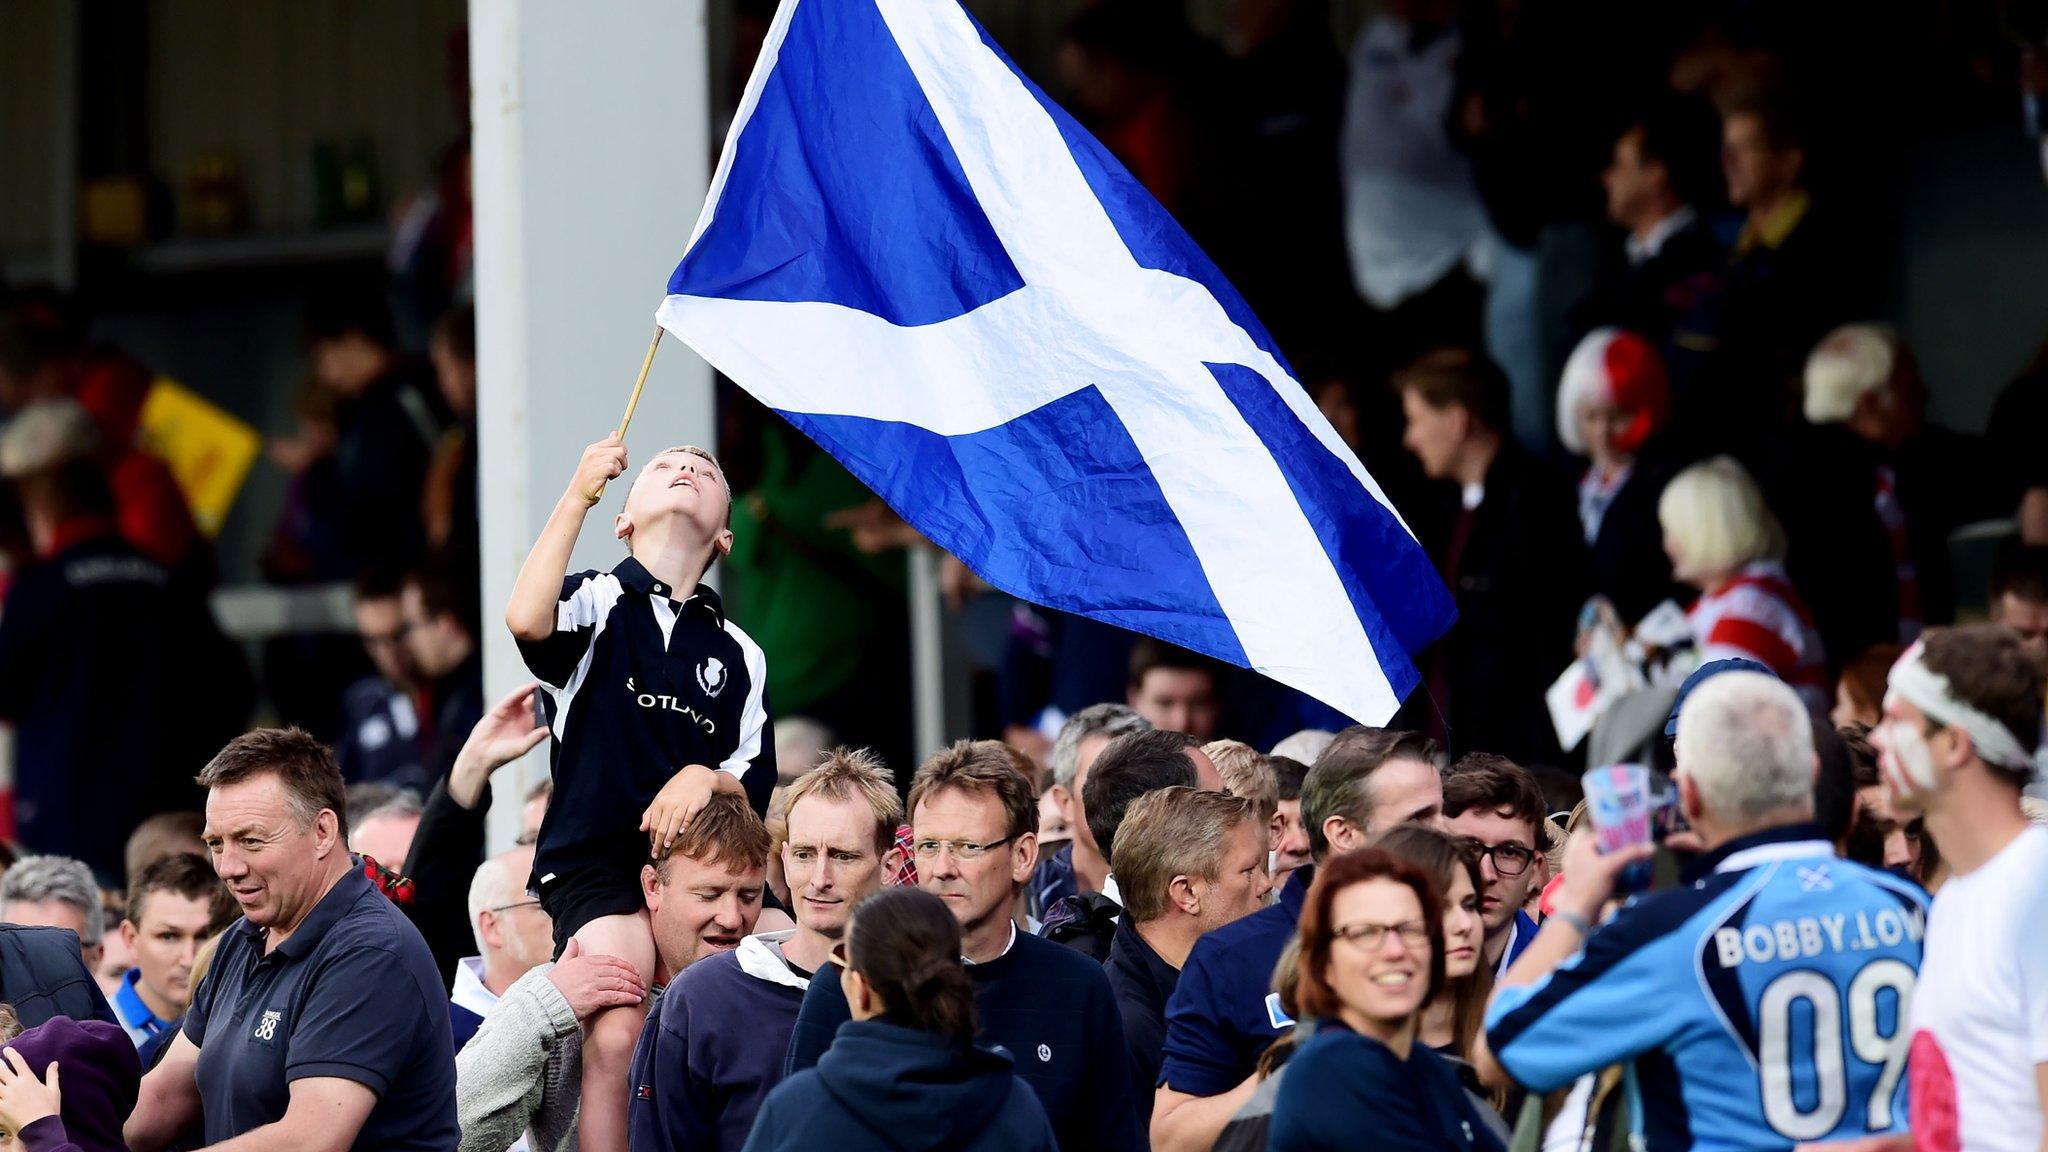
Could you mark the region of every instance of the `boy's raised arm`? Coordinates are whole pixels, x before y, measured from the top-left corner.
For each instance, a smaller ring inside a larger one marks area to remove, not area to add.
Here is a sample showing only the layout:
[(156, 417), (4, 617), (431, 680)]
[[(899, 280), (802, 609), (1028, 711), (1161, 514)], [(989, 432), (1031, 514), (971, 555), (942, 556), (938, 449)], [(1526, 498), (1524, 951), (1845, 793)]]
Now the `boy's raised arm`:
[(506, 613), (506, 624), (517, 639), (531, 643), (547, 639), (555, 631), (557, 606), (573, 547), (592, 502), (589, 495), (624, 472), (627, 462), (626, 447), (617, 432), (586, 448), (566, 491), (558, 501), (519, 572)]

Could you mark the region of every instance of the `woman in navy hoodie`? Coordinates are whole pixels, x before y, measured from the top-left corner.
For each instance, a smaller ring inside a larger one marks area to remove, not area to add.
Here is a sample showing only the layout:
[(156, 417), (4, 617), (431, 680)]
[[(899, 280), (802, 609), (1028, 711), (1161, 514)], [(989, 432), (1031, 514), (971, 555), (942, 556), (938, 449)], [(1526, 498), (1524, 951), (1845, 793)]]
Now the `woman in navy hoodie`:
[(1374, 847), (1337, 856), (1319, 867), (1301, 911), (1297, 1003), (1304, 1016), (1317, 1019), (1317, 1031), (1289, 1061), (1277, 1095), (1269, 1132), (1268, 1152), (1316, 1152), (1356, 1149), (1364, 1140), (1378, 1152), (1501, 1152), (1502, 1144), (1484, 1124), (1450, 1063), (1417, 1038), (1421, 1017), (1446, 976), (1441, 901), (1434, 880), (1418, 866)]
[(768, 1094), (743, 1152), (794, 1152), (828, 1148), (837, 1152), (1058, 1152), (1052, 1128), (1032, 1089), (1014, 1074), (1010, 1057), (998, 1050), (975, 1046), (974, 990), (963, 967), (959, 924), (939, 898), (917, 888), (884, 888), (857, 906), (843, 941), (832, 951), (852, 1014), (815, 1067), (795, 1074)]

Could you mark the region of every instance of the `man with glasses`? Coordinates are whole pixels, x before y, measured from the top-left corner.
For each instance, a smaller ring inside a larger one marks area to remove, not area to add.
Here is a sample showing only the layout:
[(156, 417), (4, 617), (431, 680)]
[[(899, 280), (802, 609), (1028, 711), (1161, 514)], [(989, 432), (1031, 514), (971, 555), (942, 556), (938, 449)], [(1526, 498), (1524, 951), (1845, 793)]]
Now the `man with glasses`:
[(524, 883), (531, 870), (533, 849), (529, 844), (486, 860), (477, 870), (468, 894), (468, 910), (478, 954), (459, 960), (450, 999), (450, 1018), (455, 1050), (461, 1050), (513, 983), (552, 956), (552, 920), (526, 892)]
[(411, 695), (417, 690), (418, 673), (407, 641), (409, 630), (404, 613), (401, 574), (371, 569), (356, 581), (354, 611), (357, 633), (376, 672), (351, 685), (343, 695), (343, 718), (334, 753), (347, 783), (386, 780), (424, 790), (431, 782), (426, 773), (422, 726)]
[[(1015, 919), (1016, 897), (1035, 867), (1037, 814), (1030, 762), (1020, 753), (997, 741), (959, 742), (929, 758), (915, 775), (908, 797), (919, 886), (940, 897), (961, 923), (963, 955), (975, 987), (980, 1043), (1004, 1048), (1042, 1103), (1063, 1152), (1098, 1149), (1128, 1152), (1146, 1147), (1136, 1119), (1124, 1037), (1116, 1001), (1101, 966), (1070, 949), (1021, 931)], [(812, 976), (791, 1040), (784, 1076), (814, 1065), (850, 1012), (836, 970), (826, 968)]]
[(1484, 958), (1497, 974), (1504, 973), (1535, 938), (1537, 925), (1524, 909), (1530, 893), (1541, 890), (1548, 878), (1548, 862), (1538, 849), (1538, 832), (1546, 810), (1543, 794), (1530, 772), (1506, 758), (1488, 753), (1468, 753), (1453, 763), (1443, 783), (1446, 829), (1462, 841), (1479, 862), (1486, 889), (1480, 894), (1485, 925)]

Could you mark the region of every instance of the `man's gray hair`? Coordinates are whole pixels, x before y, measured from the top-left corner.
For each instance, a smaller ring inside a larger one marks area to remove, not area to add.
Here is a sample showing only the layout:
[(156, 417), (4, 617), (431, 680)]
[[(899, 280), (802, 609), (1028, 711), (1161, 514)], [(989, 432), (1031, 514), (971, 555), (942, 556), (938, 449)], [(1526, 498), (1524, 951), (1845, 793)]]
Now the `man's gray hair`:
[(1792, 687), (1766, 673), (1735, 670), (1709, 678), (1691, 693), (1680, 711), (1675, 747), (1678, 769), (1693, 781), (1703, 807), (1718, 821), (1745, 827), (1775, 813), (1812, 809), (1817, 757), (1811, 718)]
[(355, 827), (377, 817), (398, 817), (419, 816), (423, 814), (423, 804), (419, 793), (411, 788), (378, 781), (360, 783), (350, 786), (347, 793), (347, 805), (350, 824)]
[(29, 855), (19, 859), (0, 880), (0, 915), (8, 914), (10, 905), (16, 902), (32, 903), (59, 902), (72, 906), (81, 912), (85, 928), (80, 944), (90, 947), (101, 944), (105, 930), (105, 913), (98, 886), (89, 867), (79, 860), (55, 855)]
[(1099, 703), (1082, 709), (1069, 718), (1062, 727), (1051, 753), (1050, 762), (1054, 783), (1072, 790), (1078, 769), (1079, 749), (1083, 739), (1099, 735), (1110, 741), (1127, 734), (1149, 731), (1153, 726), (1130, 707), (1113, 703)]
[[(526, 876), (515, 872), (506, 858), (514, 853), (506, 853), (488, 858), (478, 867), (468, 892), (468, 909), (469, 921), (479, 955), (484, 955), (488, 952), (480, 925), (480, 916), (484, 911), (515, 903), (526, 897), (523, 886)], [(523, 849), (514, 849), (517, 853), (525, 854)]]
[(1322, 729), (1303, 729), (1283, 739), (1271, 749), (1270, 755), (1294, 760), (1306, 765), (1312, 765), (1335, 739), (1335, 733)]

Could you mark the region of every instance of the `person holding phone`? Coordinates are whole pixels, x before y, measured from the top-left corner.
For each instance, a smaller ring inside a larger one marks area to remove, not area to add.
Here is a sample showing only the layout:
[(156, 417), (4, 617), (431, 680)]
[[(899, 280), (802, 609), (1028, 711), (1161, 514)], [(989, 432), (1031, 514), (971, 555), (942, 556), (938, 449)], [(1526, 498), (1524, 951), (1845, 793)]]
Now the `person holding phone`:
[(1574, 839), (1552, 911), (1530, 948), (1504, 975), (1487, 1011), (1485, 1035), (1474, 1056), (1484, 1076), (1509, 1078), (1534, 1091), (1551, 1092), (1596, 1069), (1628, 1061), (1640, 1104), (1631, 1119), (1633, 1133), (1650, 1152), (1688, 1148), (1790, 1149), (1799, 1144), (1906, 1131), (1906, 1061), (1912, 1038), (1901, 1006), (1912, 1001), (1926, 928), (1926, 895), (1910, 882), (1841, 859), (1813, 820), (1813, 783), (1818, 762), (1807, 712), (1793, 688), (1761, 672), (1727, 672), (1699, 685), (1683, 705), (1677, 739), (1679, 807), (1703, 845), (1693, 884), (1640, 897), (1594, 928), (1623, 871), (1654, 851), (1649, 841), (1601, 853), (1598, 836)]

